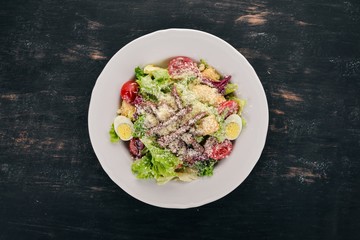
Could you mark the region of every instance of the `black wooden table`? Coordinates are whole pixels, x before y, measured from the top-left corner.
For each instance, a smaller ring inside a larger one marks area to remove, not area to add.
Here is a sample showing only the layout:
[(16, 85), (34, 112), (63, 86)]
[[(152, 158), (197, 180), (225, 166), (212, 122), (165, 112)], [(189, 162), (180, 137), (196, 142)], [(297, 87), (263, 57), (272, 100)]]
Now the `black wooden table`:
[[(196, 0), (164, 1), (66, 0), (62, 1), (48, 0), (39, 1), (3, 0), (0, 8), (0, 239), (222, 239), (359, 239), (360, 219), (360, 5), (358, 0), (304, 0), (300, 1), (290, 0), (212, 1)], [(201, 207), (184, 210), (163, 209), (147, 205), (129, 196), (110, 180), (99, 164), (89, 140), (87, 125), (88, 106), (92, 89), (98, 76), (112, 55), (129, 41), (153, 31), (173, 27), (199, 29), (219, 36), (239, 50), (255, 68), (266, 92), (269, 104), (270, 118), (267, 142), (262, 155), (249, 177), (234, 191), (222, 199)]]

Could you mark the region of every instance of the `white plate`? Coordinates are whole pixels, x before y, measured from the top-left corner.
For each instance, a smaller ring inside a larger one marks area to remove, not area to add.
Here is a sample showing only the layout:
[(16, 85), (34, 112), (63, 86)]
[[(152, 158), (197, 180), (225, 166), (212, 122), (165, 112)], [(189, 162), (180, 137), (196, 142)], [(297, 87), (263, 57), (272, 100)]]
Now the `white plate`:
[[(96, 82), (92, 94), (89, 108), (88, 123), (91, 142), (96, 155), (105, 171), (114, 182), (126, 192), (135, 198), (151, 205), (167, 208), (188, 208), (200, 206), (222, 198), (241, 184), (250, 173), (260, 156), (265, 143), (268, 126), (268, 107), (265, 93), (260, 81), (251, 65), (238, 51), (226, 42), (215, 36), (201, 31), (186, 29), (168, 29), (154, 32), (141, 37), (131, 42), (119, 50), (106, 65)], [(204, 177), (189, 183), (183, 183), (174, 181), (163, 185), (158, 185), (152, 180), (139, 180), (131, 172), (132, 161), (126, 144), (122, 143), (112, 144), (109, 140), (109, 129), (114, 118), (119, 105), (119, 93), (122, 85), (125, 81), (134, 78), (134, 68), (138, 66), (143, 67), (147, 64), (158, 63), (178, 55), (191, 57), (195, 60), (204, 59), (222, 73), (232, 75), (232, 81), (239, 84), (238, 95), (246, 99), (248, 103), (245, 109), (244, 116), (247, 121), (247, 125), (235, 143), (233, 151), (229, 157), (221, 161), (216, 167), (212, 177)]]

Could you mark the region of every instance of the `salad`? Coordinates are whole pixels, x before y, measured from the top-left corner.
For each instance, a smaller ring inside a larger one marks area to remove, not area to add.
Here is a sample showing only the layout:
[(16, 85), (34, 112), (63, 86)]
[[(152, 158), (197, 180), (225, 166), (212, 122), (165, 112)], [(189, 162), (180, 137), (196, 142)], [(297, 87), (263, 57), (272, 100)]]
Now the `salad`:
[(203, 176), (212, 176), (215, 165), (220, 161), (230, 155), (233, 148), (234, 141), (239, 135), (246, 122), (241, 116), (246, 101), (238, 98), (235, 94), (238, 87), (236, 83), (231, 83), (231, 76), (221, 74), (213, 67), (203, 60), (196, 62), (188, 57), (180, 56), (170, 59), (166, 68), (149, 64), (143, 68), (135, 67), (135, 80), (130, 80), (123, 84), (120, 94), (121, 98), (120, 107), (109, 132), (111, 142), (129, 141), (129, 150), (134, 160), (131, 166), (132, 172), (140, 179), (154, 178), (160, 185), (172, 180), (191, 181)]

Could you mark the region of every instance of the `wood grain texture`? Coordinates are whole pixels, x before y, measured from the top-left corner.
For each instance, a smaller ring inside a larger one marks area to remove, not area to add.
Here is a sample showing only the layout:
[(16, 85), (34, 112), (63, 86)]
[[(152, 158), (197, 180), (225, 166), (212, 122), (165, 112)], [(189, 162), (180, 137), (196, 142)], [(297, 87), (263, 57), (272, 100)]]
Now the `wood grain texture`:
[[(2, 1), (0, 12), (0, 239), (229, 239), (357, 239), (360, 226), (360, 176), (360, 4), (357, 0), (297, 1), (293, 0), (209, 1), (200, 0), (164, 1), (66, 0), (22, 1)], [(117, 50), (133, 39), (150, 32), (171, 27), (194, 28), (214, 34), (229, 42), (245, 56), (256, 70), (267, 95), (270, 113), (268, 139), (263, 153), (257, 165), (245, 182), (232, 193), (220, 200), (202, 207), (180, 211), (152, 207), (133, 199), (114, 184), (102, 169), (91, 147), (87, 127), (87, 112), (92, 89), (98, 76), (107, 62)]]

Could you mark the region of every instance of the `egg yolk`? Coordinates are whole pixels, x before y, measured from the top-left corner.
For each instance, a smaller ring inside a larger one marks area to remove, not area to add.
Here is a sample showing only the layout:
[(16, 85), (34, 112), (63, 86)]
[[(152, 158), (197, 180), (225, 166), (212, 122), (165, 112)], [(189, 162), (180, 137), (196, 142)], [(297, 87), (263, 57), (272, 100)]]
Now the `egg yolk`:
[(123, 140), (129, 140), (131, 138), (132, 134), (132, 130), (131, 128), (128, 124), (124, 123), (122, 124), (120, 124), (117, 129), (119, 134), (119, 137)]
[(237, 138), (240, 132), (240, 127), (237, 123), (233, 122), (230, 122), (230, 123), (226, 125), (226, 130), (225, 128), (226, 134), (226, 136), (231, 140), (233, 140)]

